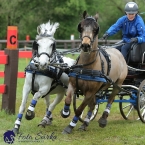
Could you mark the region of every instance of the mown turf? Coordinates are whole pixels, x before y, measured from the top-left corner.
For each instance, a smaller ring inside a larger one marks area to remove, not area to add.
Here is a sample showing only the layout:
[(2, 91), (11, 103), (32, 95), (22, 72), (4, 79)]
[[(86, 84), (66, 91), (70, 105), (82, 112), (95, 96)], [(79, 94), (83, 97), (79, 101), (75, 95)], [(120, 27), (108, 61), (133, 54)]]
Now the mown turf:
[[(21, 124), (20, 130), (20, 134), (16, 135), (14, 145), (21, 145), (25, 144), (30, 145), (59, 145), (145, 145), (145, 125), (140, 120), (136, 121), (136, 117), (130, 120), (124, 120), (121, 115), (119, 110), (118, 103), (115, 103), (112, 105), (111, 112), (108, 118), (108, 125), (104, 128), (100, 128), (97, 122), (101, 115), (105, 107), (106, 103), (101, 104), (98, 113), (96, 117), (90, 124), (87, 130), (83, 132), (78, 130), (82, 122), (78, 122), (77, 126), (73, 130), (72, 134), (66, 135), (62, 134), (63, 129), (69, 124), (74, 115), (73, 108), (71, 104), (71, 116), (65, 119), (60, 116), (60, 111), (64, 105), (64, 98), (62, 101), (55, 109), (53, 113), (53, 124), (44, 128), (36, 127), (42, 119), (45, 113), (45, 106), (44, 99), (40, 98), (36, 106), (35, 113), (37, 114), (33, 120), (29, 121), (25, 119), (25, 113), (24, 115)], [(3, 139), (3, 134), (8, 130), (12, 130), (18, 111), (21, 101), (22, 94), (22, 90), (24, 79), (18, 79), (17, 85), (16, 108), (16, 114), (12, 115), (6, 114), (3, 109), (0, 113), (0, 145), (6, 145)], [(19, 71), (23, 71), (29, 60), (25, 59), (21, 59), (19, 63)], [(28, 107), (32, 99), (32, 95), (30, 93), (26, 108)], [(0, 83), (2, 83), (4, 79), (0, 78)], [(52, 102), (55, 96), (51, 96), (51, 100)], [(0, 70), (4, 70), (1, 65)], [(1, 106), (1, 99), (0, 101), (0, 108)], [(52, 135), (53, 137), (54, 140), (52, 140)]]

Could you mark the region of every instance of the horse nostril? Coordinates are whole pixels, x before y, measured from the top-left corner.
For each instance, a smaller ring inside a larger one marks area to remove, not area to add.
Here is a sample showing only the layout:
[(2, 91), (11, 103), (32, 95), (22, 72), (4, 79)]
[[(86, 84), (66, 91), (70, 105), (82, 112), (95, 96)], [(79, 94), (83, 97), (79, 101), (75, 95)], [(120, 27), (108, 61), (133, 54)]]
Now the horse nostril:
[(90, 44), (86, 43), (82, 43), (84, 44), (81, 44), (81, 49), (85, 52), (91, 51), (90, 50), (90, 46), (91, 48)]
[(84, 48), (89, 48), (91, 46), (87, 43), (83, 43), (81, 46)]

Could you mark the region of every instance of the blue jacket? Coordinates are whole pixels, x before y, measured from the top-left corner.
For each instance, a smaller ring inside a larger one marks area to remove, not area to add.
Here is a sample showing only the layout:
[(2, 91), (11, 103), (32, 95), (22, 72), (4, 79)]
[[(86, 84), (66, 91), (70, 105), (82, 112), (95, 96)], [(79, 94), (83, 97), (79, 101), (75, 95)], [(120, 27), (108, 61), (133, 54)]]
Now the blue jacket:
[(106, 32), (106, 34), (107, 32), (109, 36), (116, 34), (119, 30), (122, 30), (122, 38), (124, 42), (130, 42), (131, 37), (132, 38), (136, 38), (135, 37), (138, 39), (138, 43), (142, 43), (145, 42), (145, 27), (143, 19), (142, 20), (141, 16), (137, 15), (136, 16), (133, 21), (128, 20), (127, 16), (125, 16), (127, 15), (123, 16), (117, 20), (117, 22), (110, 27)]

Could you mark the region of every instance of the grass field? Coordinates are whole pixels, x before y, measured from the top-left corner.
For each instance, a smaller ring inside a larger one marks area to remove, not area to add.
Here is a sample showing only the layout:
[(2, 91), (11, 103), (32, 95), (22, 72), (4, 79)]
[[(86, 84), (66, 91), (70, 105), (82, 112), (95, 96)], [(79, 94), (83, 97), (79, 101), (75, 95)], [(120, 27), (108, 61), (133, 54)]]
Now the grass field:
[[(53, 124), (45, 128), (41, 128), (37, 127), (37, 126), (42, 119), (45, 113), (45, 109), (44, 99), (40, 98), (35, 109), (35, 117), (33, 120), (29, 121), (25, 119), (25, 113), (21, 123), (20, 134), (16, 135), (14, 145), (21, 145), (25, 144), (30, 145), (45, 145), (43, 144), (50, 145), (145, 145), (145, 125), (140, 120), (138, 121), (135, 120), (136, 118), (129, 120), (124, 120), (121, 115), (119, 110), (118, 103), (115, 103), (112, 105), (111, 112), (108, 118), (108, 125), (104, 128), (100, 128), (97, 122), (101, 115), (105, 107), (106, 103), (101, 104), (98, 113), (96, 117), (90, 124), (87, 131), (83, 132), (78, 129), (82, 122), (78, 122), (76, 127), (71, 134), (67, 135), (62, 134), (63, 129), (69, 124), (74, 115), (73, 108), (71, 104), (71, 116), (65, 119), (60, 116), (60, 111), (64, 105), (64, 99), (55, 109), (53, 113)], [(22, 94), (22, 90), (24, 79), (18, 79), (17, 84), (16, 108), (16, 114), (12, 115), (6, 114), (3, 109), (0, 113), (0, 145), (7, 145), (3, 140), (3, 134), (8, 130), (12, 130), (18, 111), (21, 101)], [(23, 71), (25, 66), (28, 64), (29, 60), (25, 59), (20, 59), (19, 64), (19, 71)], [(26, 108), (28, 107), (32, 98), (32, 96), (30, 93)], [(4, 66), (0, 66), (0, 71), (4, 70)], [(0, 83), (3, 83), (3, 79), (0, 77)], [(52, 102), (55, 96), (51, 96), (51, 100)], [(69, 55), (69, 57), (77, 57), (75, 56)], [(1, 106), (1, 99), (0, 101), (0, 108)], [(52, 136), (53, 138), (55, 140), (52, 140)]]

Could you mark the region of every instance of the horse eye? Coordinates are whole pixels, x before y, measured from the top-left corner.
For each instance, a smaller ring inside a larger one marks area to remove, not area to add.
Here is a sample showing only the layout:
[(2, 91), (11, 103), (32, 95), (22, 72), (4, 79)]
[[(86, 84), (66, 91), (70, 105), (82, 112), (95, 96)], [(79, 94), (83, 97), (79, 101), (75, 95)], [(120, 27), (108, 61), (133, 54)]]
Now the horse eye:
[(95, 33), (93, 34), (96, 34), (96, 30), (92, 31)]
[(82, 27), (79, 27), (78, 31), (81, 33), (82, 33), (83, 29)]
[(80, 28), (81, 33), (83, 30), (83, 28)]

